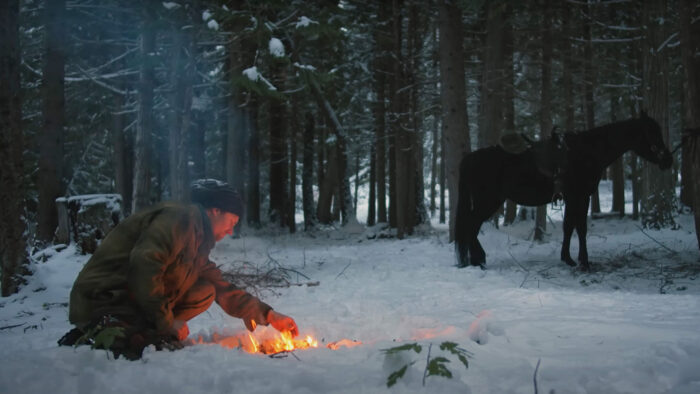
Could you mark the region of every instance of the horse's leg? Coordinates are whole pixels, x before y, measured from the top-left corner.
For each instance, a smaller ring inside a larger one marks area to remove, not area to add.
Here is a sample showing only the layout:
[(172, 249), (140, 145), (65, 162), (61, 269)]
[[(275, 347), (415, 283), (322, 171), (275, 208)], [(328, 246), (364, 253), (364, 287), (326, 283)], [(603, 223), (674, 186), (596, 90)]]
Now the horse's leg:
[(485, 252), (483, 248), (478, 239), (479, 231), (482, 223), (478, 223), (473, 230), (474, 235), (470, 244), (470, 251), (471, 265), (485, 267)]
[(476, 237), (473, 232), (472, 229), (476, 220), (477, 220), (473, 212), (469, 211), (470, 212), (458, 212), (455, 228), (455, 245), (457, 253), (457, 267), (462, 268), (466, 267), (473, 261), (470, 257), (472, 253), (472, 246)]
[(579, 240), (579, 250), (578, 259), (582, 270), (587, 271), (590, 269), (588, 258), (586, 237), (587, 233), (587, 215), (590, 202), (590, 196), (587, 196), (577, 207), (577, 215), (578, 219), (576, 225), (576, 230)]
[(485, 252), (478, 239), (479, 232), (482, 224), (492, 216), (505, 201), (505, 199), (486, 202), (482, 200), (474, 204), (479, 206), (480, 210), (475, 210), (475, 214), (478, 215), (474, 223), (475, 225), (472, 231), (473, 237), (470, 246), (470, 250), (471, 264), (477, 266), (484, 268), (486, 262), (485, 259)]
[(576, 266), (576, 262), (571, 258), (570, 251), (570, 242), (573, 232), (575, 226), (574, 211), (575, 211), (573, 202), (567, 202), (565, 206), (564, 218), (563, 223), (563, 240), (561, 252), (561, 260), (570, 266)]

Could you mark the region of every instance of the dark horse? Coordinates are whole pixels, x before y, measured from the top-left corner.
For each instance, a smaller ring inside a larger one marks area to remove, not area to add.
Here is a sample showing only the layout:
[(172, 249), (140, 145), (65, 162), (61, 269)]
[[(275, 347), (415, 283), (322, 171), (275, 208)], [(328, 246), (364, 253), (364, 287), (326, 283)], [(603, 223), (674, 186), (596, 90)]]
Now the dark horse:
[(554, 192), (554, 172), (544, 170), (537, 154), (532, 152), (539, 143), (541, 151), (556, 149), (552, 144), (562, 144), (567, 159), (561, 162), (561, 188), (565, 205), (563, 228), (564, 235), (560, 259), (572, 267), (576, 265), (569, 252), (571, 235), (576, 228), (579, 240), (579, 260), (582, 269), (587, 270), (589, 266), (586, 242), (587, 216), (591, 195), (599, 183), (603, 170), (624, 153), (631, 150), (648, 161), (659, 165), (661, 169), (670, 168), (673, 158), (664, 143), (659, 123), (642, 112), (642, 117), (613, 123), (582, 132), (563, 134), (558, 140), (554, 138), (535, 143), (534, 147), (520, 154), (509, 153), (499, 146), (486, 147), (463, 156), (460, 166), (459, 193), (455, 227), (455, 246), (459, 267), (469, 264), (481, 266), (485, 265), (485, 253), (477, 237), (482, 223), (494, 214), (507, 198), (521, 205), (536, 206), (551, 203)]

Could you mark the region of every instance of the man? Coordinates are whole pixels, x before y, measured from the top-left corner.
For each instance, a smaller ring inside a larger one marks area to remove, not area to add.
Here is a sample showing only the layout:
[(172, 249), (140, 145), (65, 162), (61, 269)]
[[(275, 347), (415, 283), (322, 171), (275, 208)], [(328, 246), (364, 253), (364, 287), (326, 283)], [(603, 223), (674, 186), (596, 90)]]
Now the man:
[(213, 246), (233, 230), (243, 212), (243, 203), (238, 193), (223, 182), (215, 180), (200, 180), (192, 184), (192, 204), (187, 205), (173, 202), (162, 203), (128, 217), (110, 232), (78, 275), (70, 294), (69, 320), (77, 327), (58, 342), (63, 345), (71, 345), (77, 342), (95, 341), (99, 331), (109, 327), (122, 327), (124, 335), (119, 335), (110, 347), (116, 355), (123, 354), (128, 358), (139, 358), (145, 345), (155, 344), (157, 348), (178, 348), (189, 333), (187, 321), (207, 310), (214, 300), (230, 315), (242, 319), (249, 330), (253, 331), (257, 324), (270, 324), (279, 331), (288, 331), (294, 336), (298, 335), (298, 329), (293, 319), (275, 311), (268, 305), (222, 278), (222, 273), (208, 257)]

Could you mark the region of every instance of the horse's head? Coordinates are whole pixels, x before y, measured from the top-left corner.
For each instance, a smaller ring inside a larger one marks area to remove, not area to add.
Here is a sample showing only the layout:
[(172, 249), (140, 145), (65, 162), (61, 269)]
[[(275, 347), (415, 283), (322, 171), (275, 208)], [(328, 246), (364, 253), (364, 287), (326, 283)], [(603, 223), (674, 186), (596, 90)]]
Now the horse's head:
[(672, 156), (664, 142), (661, 128), (658, 122), (642, 111), (641, 116), (638, 121), (639, 132), (642, 134), (632, 150), (647, 161), (657, 164), (662, 169), (667, 169), (671, 167), (672, 163)]

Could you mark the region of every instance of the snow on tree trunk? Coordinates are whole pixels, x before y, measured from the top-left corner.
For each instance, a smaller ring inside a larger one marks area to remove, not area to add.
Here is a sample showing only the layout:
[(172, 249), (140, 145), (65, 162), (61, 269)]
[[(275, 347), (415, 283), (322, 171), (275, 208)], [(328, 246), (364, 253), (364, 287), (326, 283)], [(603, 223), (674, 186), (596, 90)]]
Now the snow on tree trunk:
[(67, 197), (61, 197), (56, 199), (60, 219), (57, 234), (57, 240), (62, 243), (67, 243), (73, 240), (82, 254), (90, 254), (94, 253), (101, 240), (106, 236), (108, 232), (122, 220), (121, 195), (117, 194), (95, 194), (91, 195), (82, 195)]

